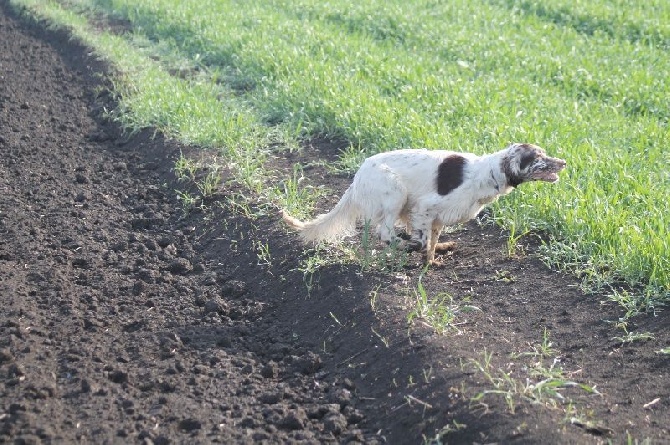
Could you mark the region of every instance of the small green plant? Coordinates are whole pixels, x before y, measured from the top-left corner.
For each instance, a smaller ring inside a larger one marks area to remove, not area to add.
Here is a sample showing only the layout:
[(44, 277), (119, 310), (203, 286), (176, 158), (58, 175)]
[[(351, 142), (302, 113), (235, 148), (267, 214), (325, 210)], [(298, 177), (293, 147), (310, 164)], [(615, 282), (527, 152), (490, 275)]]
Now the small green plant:
[(390, 347), (389, 346), (389, 342), (387, 338), (380, 334), (373, 328), (371, 328), (372, 332), (380, 339), (386, 348)]
[(201, 181), (197, 181), (196, 184), (203, 198), (207, 198), (213, 196), (218, 188), (221, 181), (221, 176), (218, 168), (215, 166), (207, 172), (207, 173)]
[(280, 182), (270, 189), (269, 197), (270, 201), (275, 202), (278, 207), (285, 210), (290, 214), (298, 218), (303, 218), (308, 217), (315, 204), (324, 193), (324, 189), (311, 186), (304, 186), (305, 179), (302, 166), (295, 164), (291, 177)]
[(395, 240), (389, 244), (385, 245), (379, 250), (375, 248), (378, 244), (377, 238), (373, 233), (370, 221), (365, 221), (362, 228), (360, 246), (355, 250), (353, 255), (361, 268), (361, 272), (372, 270), (377, 270), (388, 273), (396, 272), (404, 269), (409, 261), (409, 253), (403, 246), (401, 242)]
[[(626, 445), (652, 445), (652, 440), (648, 438), (642, 439), (642, 440), (634, 438), (634, 437), (630, 432), (626, 431)], [(608, 441), (608, 445), (609, 444), (613, 443), (610, 441)]]
[(427, 369), (424, 368), (422, 371), (424, 381), (427, 385), (432, 380), (432, 376), (433, 372), (432, 366)]
[[(566, 372), (560, 366), (560, 359), (550, 340), (549, 332), (545, 327), (542, 343), (531, 346), (532, 350), (510, 355), (515, 360), (529, 357), (533, 360), (528, 363), (521, 363), (517, 366), (508, 365), (508, 370), (492, 367), (492, 353), (483, 352), (483, 360), (470, 359), (469, 364), (491, 384), (493, 388), (481, 391), (471, 398), (471, 404), (482, 405), (484, 398), (491, 395), (503, 397), (509, 412), (515, 414), (517, 404), (528, 402), (554, 408), (564, 405), (570, 407), (571, 401), (564, 393), (571, 388), (575, 388), (590, 394), (599, 394), (595, 387), (571, 380)], [(549, 363), (545, 362), (551, 357), (555, 357)]]
[(624, 331), (624, 335), (611, 337), (612, 339), (622, 344), (627, 344), (632, 343), (638, 341), (642, 341), (651, 340), (655, 338), (653, 334), (649, 332), (632, 332), (628, 330), (628, 321), (621, 320), (615, 324), (615, 328), (616, 327)]
[(545, 326), (543, 333), (542, 343), (535, 345), (531, 345), (532, 350), (523, 352), (517, 354), (513, 354), (510, 356), (514, 359), (527, 356), (536, 357), (543, 359), (547, 357), (552, 357), (557, 355), (558, 351), (553, 348), (553, 344), (550, 340), (550, 333)]
[(186, 191), (176, 190), (177, 198), (182, 204), (184, 211), (187, 212), (195, 207), (199, 201), (198, 197), (195, 196)]
[(272, 265), (272, 256), (270, 252), (268, 243), (264, 243), (259, 240), (254, 240), (253, 243), (256, 253), (258, 260), (257, 264), (269, 267)]
[(372, 312), (376, 314), (377, 309), (376, 304), (379, 290), (381, 286), (382, 285), (377, 285), (369, 294), (370, 300), (370, 304)]
[(449, 442), (442, 441), (448, 434), (459, 431), (468, 427), (466, 424), (460, 423), (454, 419), (451, 423), (446, 425), (436, 432), (435, 436), (433, 438), (429, 438), (423, 435), (423, 445), (447, 445)]
[[(593, 434), (596, 434), (603, 437), (610, 437), (614, 434), (613, 430), (602, 425), (594, 418), (594, 414), (592, 410), (589, 410), (579, 406), (570, 401), (565, 408), (565, 414), (563, 419), (563, 423), (577, 426)], [(612, 443), (609, 439), (607, 443)]]
[(252, 203), (251, 198), (240, 192), (232, 193), (226, 195), (223, 202), (220, 205), (233, 213), (244, 217), (253, 221), (257, 219), (259, 215), (259, 213), (253, 209), (251, 203)]
[(173, 170), (176, 176), (179, 181), (189, 180), (194, 181), (197, 168), (197, 164), (194, 160), (187, 157), (180, 153), (179, 158), (175, 162)]
[(303, 273), (303, 281), (307, 289), (308, 296), (310, 296), (313, 289), (318, 284), (319, 276), (319, 269), (322, 267), (332, 263), (337, 260), (338, 251), (330, 248), (324, 244), (320, 243), (310, 249), (305, 250), (297, 270)]
[(658, 351), (656, 352), (660, 354), (670, 355), (670, 347), (665, 347), (667, 348), (663, 348)]
[(362, 271), (370, 270), (372, 264), (372, 260), (374, 252), (372, 246), (373, 242), (373, 237), (371, 233), (371, 222), (367, 219), (364, 223), (361, 235), (360, 253), (357, 257)]
[(443, 293), (439, 294), (433, 299), (429, 298), (422, 284), (419, 282), (415, 291), (415, 307), (408, 315), (408, 322), (411, 324), (415, 319), (419, 319), (432, 328), (439, 334), (443, 334), (448, 329), (453, 327), (456, 315), (451, 306), (453, 299), (449, 294)]
[(360, 148), (357, 148), (351, 145), (341, 151), (338, 161), (334, 164), (326, 165), (330, 172), (337, 174), (340, 173), (350, 173), (355, 171), (359, 168), (363, 161), (370, 153)]
[(460, 305), (456, 303), (451, 295), (445, 292), (441, 292), (431, 299), (428, 294), (422, 282), (426, 270), (424, 269), (418, 280), (416, 287), (413, 291), (413, 309), (408, 313), (407, 320), (410, 325), (416, 320), (420, 320), (425, 324), (435, 330), (437, 334), (442, 335), (448, 330), (457, 327), (455, 322), (457, 314), (464, 312), (479, 310), (476, 306), (468, 305)]
[(197, 179), (199, 169), (201, 168), (197, 162), (181, 154), (175, 162), (173, 169), (178, 181), (182, 182), (186, 182), (190, 185), (195, 185), (198, 191), (199, 196), (195, 199), (190, 193), (186, 192), (177, 191), (179, 199), (191, 206), (195, 205), (195, 201), (213, 196), (217, 189), (221, 181), (220, 170), (220, 166), (212, 164), (204, 168), (207, 172), (201, 180)]
[(656, 292), (633, 292), (626, 290), (620, 290), (613, 288), (607, 298), (608, 300), (618, 304), (626, 311), (621, 319), (625, 320), (645, 312), (655, 313), (657, 306), (663, 304), (651, 296), (655, 294), (662, 295), (662, 291), (660, 289)]
[(516, 256), (517, 252), (521, 250), (521, 246), (518, 241), (523, 237), (530, 233), (530, 229), (524, 229), (521, 233), (517, 234), (517, 226), (516, 222), (512, 222), (509, 226), (509, 234), (506, 241), (507, 255), (510, 257)]
[(503, 271), (495, 271), (495, 274), (494, 279), (501, 282), (508, 283), (512, 283), (516, 281), (516, 277), (511, 274), (512, 273), (506, 270), (501, 270)]
[(401, 271), (406, 267), (409, 260), (410, 252), (404, 248), (404, 246), (398, 241), (395, 240), (389, 244), (384, 246), (380, 255), (380, 269), (385, 272), (390, 273)]

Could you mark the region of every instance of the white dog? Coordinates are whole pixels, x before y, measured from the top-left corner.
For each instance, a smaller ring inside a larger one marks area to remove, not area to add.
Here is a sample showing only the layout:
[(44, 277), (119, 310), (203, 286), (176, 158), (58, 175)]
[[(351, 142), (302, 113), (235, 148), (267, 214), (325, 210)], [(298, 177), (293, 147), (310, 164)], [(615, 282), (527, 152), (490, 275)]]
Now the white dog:
[[(369, 223), (369, 227), (376, 228), (379, 238), (386, 243), (396, 243), (408, 249), (425, 251), (427, 264), (440, 264), (434, 259), (435, 251), (452, 250), (455, 243), (437, 243), (442, 227), (465, 222), (475, 217), (485, 205), (510, 192), (521, 183), (529, 181), (558, 182), (558, 173), (567, 165), (564, 160), (547, 156), (541, 147), (530, 144), (515, 143), (496, 153), (482, 156), (441, 150), (407, 149), (377, 154), (366, 159), (354, 177), (353, 182), (332, 210), (304, 223), (284, 212), (283, 219), (299, 232), (304, 241), (333, 240), (352, 233), (358, 220)], [(405, 224), (407, 234), (411, 236), (409, 241), (400, 240), (394, 230), (398, 222)]]

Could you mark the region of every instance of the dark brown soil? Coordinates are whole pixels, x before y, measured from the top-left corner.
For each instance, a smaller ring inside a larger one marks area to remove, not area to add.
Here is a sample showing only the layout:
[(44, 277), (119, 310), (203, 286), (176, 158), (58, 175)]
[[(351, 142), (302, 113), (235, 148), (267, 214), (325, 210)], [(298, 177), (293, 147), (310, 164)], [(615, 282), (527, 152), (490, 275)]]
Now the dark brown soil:
[[(148, 131), (129, 137), (102, 117), (102, 107), (113, 107), (103, 79), (104, 67), (64, 34), (18, 18), (3, 2), (0, 8), (0, 326), (0, 443), (369, 443), (418, 444), (442, 431), (442, 443), (624, 443), (629, 438), (667, 444), (670, 424), (669, 356), (656, 352), (670, 345), (668, 313), (637, 318), (628, 330), (653, 333), (655, 339), (624, 344), (612, 338), (623, 334), (611, 324), (621, 313), (602, 296), (581, 294), (576, 278), (546, 269), (529, 246), (525, 255), (510, 257), (505, 252), (505, 238), (495, 227), (471, 224), (454, 235), (460, 246), (443, 268), (431, 270), (422, 282), (431, 297), (446, 292), (481, 309), (457, 315), (457, 327), (440, 336), (418, 319), (408, 326), (407, 316), (421, 270), (417, 256), (399, 273), (363, 272), (349, 261), (331, 262), (312, 276), (299, 270), (306, 254), (273, 214), (251, 220), (216, 205), (207, 211), (185, 213), (173, 190), (181, 186), (170, 171), (176, 155), (187, 149)], [(562, 368), (562, 377), (595, 386), (600, 395), (577, 389), (561, 391), (574, 403), (569, 415), (565, 404), (537, 403), (515, 396), (510, 408), (502, 395), (490, 394), (475, 402), (473, 396), (495, 387), (472, 365), (490, 353), (490, 370), (501, 369), (515, 379), (518, 394), (540, 358), (532, 355), (513, 356), (541, 343), (546, 327), (556, 354), (541, 361), (545, 370)], [(310, 180), (342, 190), (348, 181), (313, 169)], [(331, 146), (323, 142), (315, 150), (307, 146), (301, 157), (326, 156)], [(271, 257), (259, 257), (259, 243), (267, 247)], [(233, 191), (223, 188), (210, 205)]]

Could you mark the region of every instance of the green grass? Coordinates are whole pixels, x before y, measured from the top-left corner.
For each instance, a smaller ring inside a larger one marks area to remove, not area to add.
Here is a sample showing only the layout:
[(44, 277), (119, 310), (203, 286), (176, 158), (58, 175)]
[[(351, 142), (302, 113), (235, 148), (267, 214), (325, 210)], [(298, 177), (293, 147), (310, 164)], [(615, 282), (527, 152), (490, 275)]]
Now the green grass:
[[(352, 170), (366, 154), (404, 147), (448, 148), (482, 153), (500, 149), (512, 141), (535, 142), (569, 162), (560, 184), (527, 184), (495, 206), (496, 221), (520, 234), (530, 229), (547, 233), (552, 241), (543, 250), (548, 264), (578, 272), (592, 288), (626, 282), (645, 304), (643, 311), (670, 300), (670, 221), (666, 202), (670, 192), (669, 107), (670, 85), (670, 2), (658, 0), (633, 3), (620, 0), (561, 0), (550, 2), (515, 0), (328, 1), (292, 0), (179, 2), (175, 0), (64, 0), (60, 3), (34, 0), (13, 0), (52, 21), (74, 27), (77, 34), (120, 69), (115, 81), (121, 106), (113, 115), (131, 129), (153, 126), (185, 142), (219, 148), (250, 190), (259, 192), (272, 175), (262, 173), (269, 147), (278, 143), (294, 148), (300, 139), (323, 135), (345, 139), (351, 144), (338, 165)], [(100, 16), (123, 20), (128, 29), (116, 35), (100, 32)], [(300, 196), (287, 174), (285, 200)]]
[(453, 296), (445, 292), (439, 293), (431, 297), (423, 285), (422, 279), (428, 269), (425, 269), (419, 277), (417, 281), (416, 288), (412, 290), (412, 294), (410, 306), (411, 307), (406, 318), (410, 327), (418, 321), (434, 330), (438, 335), (442, 335), (451, 330), (457, 330), (457, 319), (461, 314), (482, 310), (477, 307), (469, 304), (469, 298), (464, 298), (460, 301), (455, 301)]
[(482, 401), (490, 396), (503, 398), (510, 413), (514, 414), (518, 405), (525, 402), (542, 405), (551, 408), (560, 408), (565, 410), (567, 414), (574, 415), (574, 407), (570, 397), (566, 392), (573, 392), (600, 395), (594, 386), (572, 380), (570, 374), (560, 366), (560, 360), (555, 358), (560, 352), (553, 349), (549, 337), (549, 333), (545, 328), (542, 343), (532, 346), (532, 350), (510, 355), (510, 359), (517, 361), (517, 363), (508, 363), (505, 370), (492, 365), (492, 353), (483, 352), (482, 360), (470, 359), (467, 365), (473, 368), (477, 374), (483, 376), (486, 383), (492, 387), (476, 393), (470, 401), (474, 408), (480, 403), (482, 408), (488, 409), (487, 404)]

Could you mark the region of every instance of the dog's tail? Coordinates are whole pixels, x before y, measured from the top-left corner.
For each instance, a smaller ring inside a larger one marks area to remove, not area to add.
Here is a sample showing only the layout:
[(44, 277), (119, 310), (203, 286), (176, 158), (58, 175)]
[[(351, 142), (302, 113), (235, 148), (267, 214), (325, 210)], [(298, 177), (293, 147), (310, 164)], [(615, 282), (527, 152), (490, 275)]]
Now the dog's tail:
[(311, 221), (303, 222), (290, 215), (284, 209), (282, 212), (282, 217), (287, 224), (296, 230), (300, 232), (300, 237), (306, 242), (331, 241), (344, 237), (352, 233), (360, 213), (352, 198), (352, 187), (350, 187), (331, 211), (325, 214), (321, 214)]

